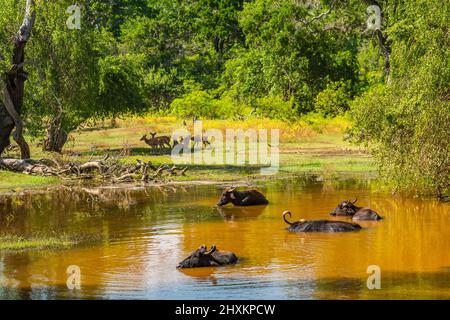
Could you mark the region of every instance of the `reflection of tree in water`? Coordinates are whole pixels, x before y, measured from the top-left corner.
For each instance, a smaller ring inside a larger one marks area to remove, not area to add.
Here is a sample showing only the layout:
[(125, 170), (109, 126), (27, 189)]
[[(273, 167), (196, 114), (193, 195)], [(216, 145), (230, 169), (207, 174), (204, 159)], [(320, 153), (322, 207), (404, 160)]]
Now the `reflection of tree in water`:
[[(12, 196), (2, 198), (0, 204), (2, 211), (8, 214), (0, 214), (0, 231), (25, 235), (35, 232), (44, 233), (49, 230), (55, 230), (64, 229), (69, 232), (72, 226), (75, 232), (80, 231), (81, 224), (91, 220), (98, 220), (103, 217), (106, 221), (110, 220), (109, 213), (120, 212), (124, 214), (134, 206), (150, 197), (136, 196), (132, 190), (124, 189), (99, 189), (91, 188), (73, 189), (65, 187), (56, 189), (51, 192), (38, 194), (33, 192), (16, 194)], [(153, 194), (152, 198), (157, 198)]]
[(314, 298), (319, 299), (450, 299), (450, 272), (445, 270), (437, 272), (423, 272), (419, 273), (407, 272), (382, 272), (381, 277), (381, 290), (369, 290), (366, 284), (367, 278), (331, 278), (319, 279), (314, 282), (315, 291)]
[[(241, 208), (231, 207), (217, 209), (213, 206), (220, 194), (221, 188), (214, 186), (190, 187), (182, 188), (170, 186), (132, 189), (110, 188), (60, 189), (47, 194), (16, 193), (13, 197), (0, 198), (0, 233), (25, 234), (58, 232), (100, 236), (112, 251), (92, 249), (92, 257), (116, 255), (123, 260), (126, 271), (135, 264), (145, 269), (148, 265), (136, 263), (134, 257), (144, 258), (168, 249), (174, 261), (152, 257), (150, 270), (159, 270), (151, 276), (159, 281), (165, 273), (182, 275), (177, 271), (167, 272), (166, 266), (175, 267), (176, 263), (202, 244), (216, 244), (220, 250), (234, 251), (241, 259), (248, 259), (239, 265), (223, 269), (200, 270), (183, 274), (196, 281), (205, 282), (205, 286), (229, 284), (230, 278), (245, 267), (245, 277), (260, 279), (263, 274), (276, 286), (280, 286), (293, 298), (305, 297), (355, 299), (419, 297), (450, 298), (449, 270), (433, 273), (422, 272), (441, 266), (450, 266), (450, 244), (448, 240), (450, 230), (448, 205), (432, 201), (371, 192), (368, 182), (349, 181), (333, 183), (306, 178), (266, 182), (260, 187), (272, 203), (266, 207)], [(291, 209), (296, 218), (329, 218), (327, 213), (341, 201), (357, 195), (360, 205), (369, 205), (386, 218), (358, 234), (346, 235), (300, 235), (287, 233), (281, 218), (282, 210)], [(32, 276), (26, 268), (33, 265), (28, 256), (21, 257), (10, 253), (8, 257), (1, 253), (5, 272), (25, 286)], [(68, 292), (58, 292), (58, 286), (36, 287), (25, 289), (4, 288), (0, 288), (0, 297), (68, 297)], [(382, 291), (369, 291), (366, 287), (366, 268), (368, 264), (379, 264), (382, 271)], [(97, 269), (109, 270), (109, 259), (98, 263)], [(136, 238), (151, 238), (152, 244), (146, 247)], [(409, 272), (392, 273), (384, 270), (401, 270)], [(264, 269), (269, 264), (280, 268)], [(13, 270), (18, 270), (21, 275), (13, 276)], [(84, 260), (86, 253), (80, 254), (78, 258)], [(104, 276), (101, 281), (107, 282), (111, 279)], [(123, 246), (114, 247), (120, 240)]]
[(29, 252), (15, 252), (11, 253), (0, 253), (0, 300), (7, 299), (15, 300), (46, 299), (57, 299), (57, 293), (52, 287), (44, 285), (46, 279), (42, 279), (40, 285), (33, 283), (37, 276), (28, 267), (32, 260), (31, 260)]

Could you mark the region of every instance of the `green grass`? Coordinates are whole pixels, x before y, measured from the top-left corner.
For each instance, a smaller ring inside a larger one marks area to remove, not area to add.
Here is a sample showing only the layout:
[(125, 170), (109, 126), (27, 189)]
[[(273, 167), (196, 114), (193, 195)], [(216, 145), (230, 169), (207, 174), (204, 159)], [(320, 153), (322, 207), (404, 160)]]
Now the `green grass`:
[(374, 172), (374, 167), (372, 159), (367, 156), (341, 155), (320, 156), (316, 155), (304, 155), (300, 156), (286, 155), (282, 155), (280, 160), (282, 164), (280, 170), (288, 172), (306, 172), (310, 171), (317, 172), (329, 172), (333, 171), (338, 172)]
[(38, 236), (27, 238), (21, 236), (11, 235), (0, 235), (0, 250), (17, 250), (49, 248), (68, 247), (74, 245), (75, 241), (70, 240), (67, 236), (48, 237), (42, 237)]
[[(214, 120), (203, 120), (204, 131), (211, 128), (222, 129), (257, 129), (262, 128), (273, 129), (280, 128), (280, 166), (278, 176), (292, 175), (297, 173), (302, 174), (309, 172), (331, 177), (343, 173), (375, 172), (375, 167), (370, 156), (362, 149), (343, 140), (343, 133), (350, 123), (344, 118), (339, 118), (327, 120), (316, 117), (311, 117), (292, 125), (285, 124), (275, 120), (259, 119), (250, 119), (246, 121)], [(37, 146), (35, 142), (31, 144), (33, 158), (61, 158), (79, 161), (86, 161), (93, 157), (101, 158), (105, 153), (118, 153), (126, 144), (132, 151), (132, 156), (124, 156), (119, 159), (121, 163), (134, 164), (137, 159), (145, 161), (150, 161), (156, 166), (163, 164), (173, 164), (170, 155), (152, 155), (148, 146), (140, 140), (143, 134), (153, 131), (159, 134), (170, 135), (173, 130), (183, 127), (182, 121), (174, 118), (163, 118), (145, 117), (119, 120), (116, 128), (105, 127), (101, 125), (80, 130), (72, 134), (73, 140), (66, 143), (63, 156), (44, 152)], [(185, 181), (207, 180), (218, 181), (241, 180), (250, 177), (261, 178), (258, 167), (229, 165), (221, 166), (197, 165), (190, 165), (187, 175), (183, 177), (175, 177), (170, 179)], [(28, 189), (57, 184), (61, 181), (53, 177), (37, 177), (0, 171), (0, 192), (18, 188)], [(188, 125), (187, 129), (193, 129)]]
[(16, 188), (32, 189), (55, 184), (59, 183), (61, 181), (55, 177), (45, 177), (33, 176), (24, 174), (5, 171), (0, 170), (0, 190), (5, 191), (9, 191)]

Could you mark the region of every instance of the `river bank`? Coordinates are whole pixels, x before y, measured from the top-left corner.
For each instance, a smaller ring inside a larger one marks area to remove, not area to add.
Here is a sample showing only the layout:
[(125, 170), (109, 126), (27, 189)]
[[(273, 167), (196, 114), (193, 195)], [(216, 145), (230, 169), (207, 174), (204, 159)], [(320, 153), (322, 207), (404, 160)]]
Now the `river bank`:
[[(370, 156), (364, 149), (344, 141), (344, 133), (349, 124), (344, 117), (330, 120), (314, 119), (289, 126), (279, 121), (260, 119), (248, 121), (206, 120), (202, 122), (204, 130), (211, 129), (225, 130), (230, 129), (280, 129), (279, 169), (276, 174), (265, 177), (260, 174), (261, 166), (249, 165), (225, 165), (187, 164), (188, 170), (185, 176), (170, 177), (163, 182), (159, 181), (155, 184), (167, 184), (178, 182), (193, 184), (201, 182), (232, 182), (242, 180), (271, 179), (305, 173), (320, 174), (330, 178), (349, 173), (364, 173), (375, 174), (375, 169)], [(183, 122), (174, 118), (143, 117), (116, 121), (116, 127), (108, 127), (101, 123), (92, 124), (73, 133), (62, 154), (43, 152), (38, 143), (31, 143), (32, 154), (34, 159), (46, 158), (65, 162), (78, 161), (82, 162), (102, 158), (106, 153), (114, 156), (120, 164), (134, 164), (139, 160), (150, 162), (155, 166), (166, 164), (170, 166), (174, 164), (169, 151), (165, 154), (153, 154), (150, 147), (140, 140), (143, 135), (153, 131), (161, 135), (170, 135), (175, 130), (180, 127), (192, 130), (192, 126), (184, 126)], [(107, 185), (111, 183), (99, 180), (94, 182), (67, 181), (57, 177), (47, 177), (33, 176), (0, 170), (0, 194), (14, 193), (29, 190), (41, 190), (60, 185)], [(16, 153), (12, 152), (5, 156), (16, 157)]]

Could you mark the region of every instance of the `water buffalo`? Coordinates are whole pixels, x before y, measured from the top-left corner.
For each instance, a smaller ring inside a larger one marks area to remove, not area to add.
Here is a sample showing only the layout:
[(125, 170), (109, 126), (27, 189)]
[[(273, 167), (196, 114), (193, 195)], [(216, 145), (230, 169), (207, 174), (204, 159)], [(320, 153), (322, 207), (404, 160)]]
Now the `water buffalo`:
[(355, 205), (357, 198), (353, 201), (347, 200), (339, 204), (329, 215), (336, 216), (352, 216), (352, 220), (369, 221), (373, 221), (372, 220), (376, 221), (384, 219), (374, 211), (367, 207), (359, 207)]
[(218, 266), (230, 264), (235, 263), (238, 259), (234, 253), (230, 252), (218, 251), (215, 245), (211, 246), (210, 250), (208, 252), (206, 246), (202, 245), (195, 251), (185, 259), (178, 264), (177, 268), (190, 268), (203, 267)]
[(231, 202), (234, 206), (244, 206), (263, 205), (267, 205), (269, 202), (262, 193), (254, 189), (249, 190), (241, 192), (237, 191), (235, 187), (233, 188), (229, 188), (224, 190), (218, 203), (217, 204), (218, 206), (222, 206), (227, 204)]
[(286, 219), (287, 214), (290, 218), (292, 214), (288, 211), (283, 212), (283, 218), (286, 223), (289, 224), (288, 230), (292, 232), (343, 232), (356, 231), (361, 229), (360, 225), (352, 223), (340, 221), (320, 220), (316, 220), (308, 221), (302, 220), (295, 222), (291, 222)]

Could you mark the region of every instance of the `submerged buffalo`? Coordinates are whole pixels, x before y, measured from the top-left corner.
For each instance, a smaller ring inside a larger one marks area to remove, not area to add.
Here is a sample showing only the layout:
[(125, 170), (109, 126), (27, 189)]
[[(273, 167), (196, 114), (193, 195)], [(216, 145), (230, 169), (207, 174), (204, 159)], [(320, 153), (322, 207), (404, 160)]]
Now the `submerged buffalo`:
[(235, 263), (238, 259), (234, 253), (230, 252), (218, 251), (215, 245), (211, 246), (210, 250), (208, 251), (206, 246), (202, 245), (188, 257), (182, 261), (178, 264), (177, 268), (192, 268), (203, 267), (218, 266), (230, 264)]
[(283, 218), (286, 223), (289, 224), (288, 230), (294, 232), (343, 232), (356, 231), (361, 229), (360, 225), (352, 223), (340, 221), (320, 220), (316, 220), (308, 221), (302, 220), (295, 222), (291, 222), (286, 219), (287, 214), (290, 218), (292, 214), (288, 211), (283, 212)]
[(367, 207), (359, 207), (355, 205), (357, 198), (353, 201), (347, 200), (339, 204), (329, 215), (336, 216), (351, 216), (353, 220), (370, 221), (372, 220), (377, 221), (383, 219), (380, 215), (371, 209)]
[(267, 205), (269, 202), (262, 193), (257, 190), (253, 189), (245, 191), (240, 192), (233, 188), (229, 188), (224, 190), (218, 203), (216, 205), (221, 206), (231, 203), (236, 206), (244, 206), (263, 205)]

